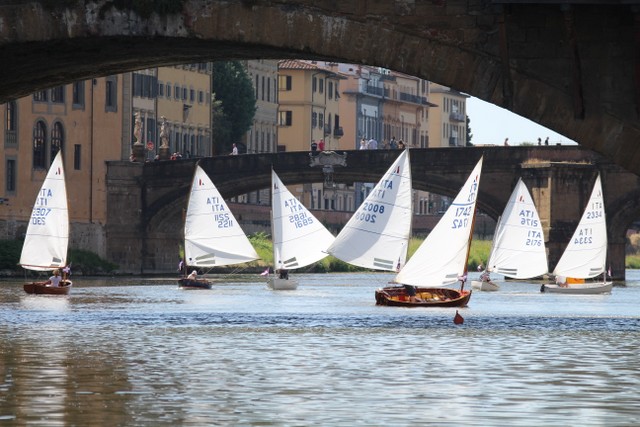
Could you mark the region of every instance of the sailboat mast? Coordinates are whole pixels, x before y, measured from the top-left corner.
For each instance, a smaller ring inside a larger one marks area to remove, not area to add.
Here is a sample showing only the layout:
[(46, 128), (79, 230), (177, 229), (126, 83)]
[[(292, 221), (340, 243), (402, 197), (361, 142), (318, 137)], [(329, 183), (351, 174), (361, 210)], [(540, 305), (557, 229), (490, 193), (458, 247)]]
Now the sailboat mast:
[(463, 290), (465, 281), (466, 281), (466, 278), (468, 271), (468, 262), (470, 251), (471, 243), (473, 235), (477, 210), (477, 208), (475, 208), (472, 220), (472, 226), (471, 224), (469, 235), (467, 247), (467, 251), (464, 264), (463, 271), (463, 278), (465, 278), (465, 280), (461, 280), (461, 291)]
[(192, 179), (191, 184), (188, 189), (186, 208), (182, 209), (183, 228), (182, 232), (183, 236), (184, 247), (183, 249), (184, 253), (183, 260), (183, 271), (180, 272), (182, 277), (186, 277), (188, 273), (189, 269), (187, 262), (186, 245), (187, 247), (186, 240), (187, 236), (186, 229), (187, 215), (188, 207), (190, 203), (193, 191), (194, 183), (198, 172), (198, 168), (200, 165), (200, 160), (198, 160), (195, 165)]
[(274, 181), (273, 176), (274, 173), (273, 166), (272, 164), (271, 174), (272, 178), (271, 179), (270, 192), (271, 204), (270, 215), (271, 221), (270, 226), (271, 230), (272, 250), (273, 258), (274, 276), (276, 272), (276, 252), (274, 228), (274, 214), (273, 212), (275, 200)]

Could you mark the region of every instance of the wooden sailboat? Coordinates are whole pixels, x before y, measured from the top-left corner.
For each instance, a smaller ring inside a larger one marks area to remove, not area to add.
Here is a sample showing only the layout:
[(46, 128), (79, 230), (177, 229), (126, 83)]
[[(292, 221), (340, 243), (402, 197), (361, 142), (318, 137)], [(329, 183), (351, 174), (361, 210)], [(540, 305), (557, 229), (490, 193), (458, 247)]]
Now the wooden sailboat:
[(401, 153), (340, 232), (328, 250), (330, 254), (350, 264), (376, 270), (397, 271), (404, 265), (406, 258), (411, 229), (412, 208), (411, 203), (411, 175), (409, 151), (408, 148)]
[[(556, 284), (543, 284), (540, 292), (575, 294), (595, 294), (610, 293), (612, 289), (612, 282), (606, 280), (607, 237), (606, 220), (602, 188), (600, 175), (598, 173), (590, 198), (576, 230), (553, 272), (556, 278)], [(602, 281), (585, 282), (585, 279), (597, 277), (603, 275)]]
[(477, 290), (492, 291), (499, 289), (498, 285), (491, 281), (489, 274), (493, 272), (515, 279), (527, 279), (541, 276), (548, 271), (546, 252), (543, 230), (539, 216), (531, 195), (523, 181), (519, 179), (501, 216), (496, 227), (491, 252), (486, 266), (486, 270), (481, 276), (481, 280), (472, 281), (472, 288)]
[[(29, 222), (19, 263), (23, 268), (38, 271), (59, 271), (66, 266), (69, 235), (69, 226), (68, 205), (64, 170), (61, 151), (58, 151), (36, 198)], [(29, 294), (68, 294), (72, 286), (72, 281), (63, 279), (57, 287), (45, 282), (35, 282), (24, 284), (23, 288)]]
[(333, 235), (312, 214), (297, 198), (292, 195), (274, 171), (272, 171), (272, 208), (271, 212), (273, 243), (274, 269), (275, 275), (268, 277), (267, 285), (270, 289), (279, 290), (292, 290), (297, 288), (298, 283), (295, 279), (289, 278), (289, 270), (299, 269), (318, 261), (328, 256), (327, 249), (335, 239)]
[[(187, 267), (186, 271), (193, 267), (206, 268), (244, 263), (259, 259), (258, 255), (226, 204), (220, 193), (204, 170), (197, 164), (191, 188), (185, 221), (184, 235), (185, 239), (185, 262)], [(179, 287), (184, 288), (211, 288), (211, 283), (206, 280), (186, 276), (179, 279)]]
[[(417, 250), (396, 276), (394, 281), (401, 285), (377, 289), (375, 295), (377, 304), (410, 307), (439, 307), (466, 306), (471, 296), (471, 290), (464, 290), (471, 237), (472, 237), (476, 205), (482, 166), (482, 157), (441, 219)], [(444, 287), (461, 282), (460, 289)]]

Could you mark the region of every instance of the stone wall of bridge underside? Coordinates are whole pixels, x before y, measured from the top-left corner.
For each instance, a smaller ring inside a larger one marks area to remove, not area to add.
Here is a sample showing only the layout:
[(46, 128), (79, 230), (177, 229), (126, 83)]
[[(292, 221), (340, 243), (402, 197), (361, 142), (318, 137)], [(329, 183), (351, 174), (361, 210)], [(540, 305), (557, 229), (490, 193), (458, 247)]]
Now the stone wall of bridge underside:
[(51, 86), (149, 67), (216, 60), (270, 58), (304, 58), (373, 65), (417, 76), (450, 87), (507, 109), (555, 131), (599, 153), (631, 171), (640, 173), (640, 87), (637, 39), (638, 1), (489, 1), (485, 0), (401, 1), (269, 0), (223, 1), (202, 0), (150, 2), (16, 0), (4, 2), (0, 8), (0, 57), (7, 59), (0, 70), (0, 101), (17, 98)]

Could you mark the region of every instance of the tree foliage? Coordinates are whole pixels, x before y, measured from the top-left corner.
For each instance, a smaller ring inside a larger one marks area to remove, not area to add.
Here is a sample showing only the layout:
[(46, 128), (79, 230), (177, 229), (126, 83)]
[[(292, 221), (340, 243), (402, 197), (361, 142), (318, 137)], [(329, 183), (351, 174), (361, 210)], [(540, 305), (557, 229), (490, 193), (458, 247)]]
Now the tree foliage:
[(216, 153), (221, 154), (230, 153), (233, 142), (237, 143), (240, 139), (250, 128), (257, 108), (255, 94), (252, 83), (245, 69), (239, 61), (226, 61), (224, 62), (214, 62), (213, 67), (213, 97), (212, 101), (213, 141)]
[(472, 146), (474, 145), (472, 142), (473, 135), (471, 131), (470, 123), (470, 119), (469, 116), (466, 116), (466, 133), (467, 139), (466, 146)]

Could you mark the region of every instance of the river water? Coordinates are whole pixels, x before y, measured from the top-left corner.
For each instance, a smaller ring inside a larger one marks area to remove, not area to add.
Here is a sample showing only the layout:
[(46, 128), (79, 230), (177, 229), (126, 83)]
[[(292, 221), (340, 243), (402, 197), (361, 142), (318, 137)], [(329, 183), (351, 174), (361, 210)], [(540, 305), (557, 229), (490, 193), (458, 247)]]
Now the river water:
[(375, 306), (373, 290), (393, 277), (384, 273), (296, 275), (301, 284), (297, 291), (269, 291), (260, 276), (217, 276), (213, 290), (178, 290), (174, 278), (120, 278), (98, 279), (75, 277), (75, 285), (70, 296), (31, 296), (21, 291), (22, 280), (0, 280), (0, 425), (69, 426), (173, 426), (177, 425), (290, 426), (461, 426), (631, 426), (640, 425), (640, 359), (637, 352), (640, 339), (640, 271), (629, 270), (627, 282), (615, 287), (611, 295), (577, 296), (539, 293), (540, 283), (507, 282), (499, 292), (474, 292), (468, 307), (459, 310), (465, 319), (463, 326), (452, 323), (456, 309), (398, 308)]

